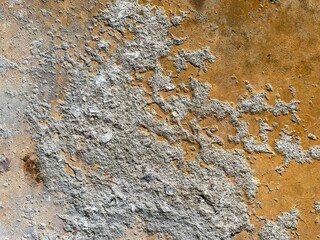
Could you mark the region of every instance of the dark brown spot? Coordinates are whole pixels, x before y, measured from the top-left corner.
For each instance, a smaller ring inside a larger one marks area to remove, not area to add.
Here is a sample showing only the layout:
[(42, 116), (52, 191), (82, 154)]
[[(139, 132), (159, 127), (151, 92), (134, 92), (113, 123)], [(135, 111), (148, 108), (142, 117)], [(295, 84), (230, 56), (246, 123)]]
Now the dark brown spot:
[(190, 0), (190, 2), (196, 10), (201, 10), (203, 7), (206, 1), (207, 0)]
[(23, 169), (26, 174), (27, 175), (38, 183), (42, 182), (42, 179), (39, 170), (39, 164), (37, 156), (34, 154), (29, 154), (31, 155), (27, 155), (22, 159), (24, 163), (23, 164)]

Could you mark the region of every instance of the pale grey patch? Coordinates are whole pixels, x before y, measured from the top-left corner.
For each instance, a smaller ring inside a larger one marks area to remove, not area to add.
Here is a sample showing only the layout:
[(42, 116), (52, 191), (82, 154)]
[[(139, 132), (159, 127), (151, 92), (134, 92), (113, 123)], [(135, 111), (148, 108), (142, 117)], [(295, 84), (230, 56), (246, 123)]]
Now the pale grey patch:
[(283, 130), (281, 133), (281, 139), (275, 141), (275, 150), (284, 156), (285, 160), (285, 166), (289, 166), (290, 162), (294, 160), (298, 163), (303, 163), (310, 162), (310, 158), (306, 152), (302, 149), (301, 145), (301, 141), (299, 137), (295, 137), (286, 133)]
[(278, 100), (274, 105), (272, 109), (270, 109), (270, 112), (272, 112), (274, 116), (287, 115), (290, 113), (295, 114), (299, 109), (298, 104), (299, 106), (300, 101), (298, 101), (294, 100), (288, 103), (283, 102), (282, 100)]
[(242, 100), (240, 104), (239, 105), (239, 111), (243, 113), (247, 113), (256, 114), (264, 112), (268, 110), (269, 110), (269, 106), (266, 103), (267, 95), (264, 93), (259, 93), (252, 95), (250, 98)]
[(261, 240), (268, 240), (272, 239), (277, 240), (288, 240), (290, 239), (289, 234), (289, 230), (292, 229), (294, 230), (297, 229), (299, 216), (299, 212), (297, 209), (293, 209), (288, 213), (283, 213), (283, 215), (278, 217), (277, 221), (276, 223), (272, 221), (267, 220), (266, 224), (265, 225), (259, 233), (259, 236)]
[[(70, 84), (66, 89), (64, 102), (59, 106), (64, 113), (63, 119), (50, 118), (50, 107), (31, 101), (30, 110), (36, 120), (32, 122), (36, 131), (37, 151), (39, 158), (40, 170), (44, 177), (44, 184), (58, 202), (66, 203), (69, 207), (65, 214), (59, 216), (64, 222), (64, 229), (76, 239), (114, 239), (120, 237), (127, 228), (133, 227), (137, 216), (141, 219), (144, 231), (150, 234), (165, 233), (176, 239), (229, 239), (238, 232), (252, 229), (246, 207), (240, 192), (242, 189), (252, 201), (257, 191), (257, 183), (243, 153), (239, 152), (220, 151), (209, 147), (209, 143), (198, 134), (196, 121), (191, 123), (192, 131), (185, 131), (179, 124), (173, 125), (157, 120), (147, 109), (148, 104), (155, 103), (165, 112), (173, 115), (178, 123), (190, 111), (200, 118), (212, 115), (218, 119), (223, 119), (231, 115), (232, 124), (237, 124), (240, 114), (228, 103), (208, 98), (210, 86), (193, 79), (190, 84), (193, 92), (192, 100), (187, 97), (171, 97), (168, 101), (162, 98), (158, 91), (172, 91), (174, 87), (169, 76), (164, 76), (161, 70), (159, 58), (169, 55), (171, 45), (181, 43), (169, 38), (168, 33), (172, 23), (160, 9), (140, 5), (135, 1), (122, 0), (110, 4), (95, 20), (123, 34), (128, 31), (134, 34), (133, 40), (120, 42), (119, 47), (108, 61), (102, 62), (97, 74), (92, 79), (84, 70), (85, 64), (89, 69), (92, 59), (80, 57), (84, 64), (80, 64), (68, 57), (63, 60), (71, 65)], [(203, 156), (206, 160), (215, 162), (218, 166), (208, 169), (201, 169), (198, 158), (187, 163), (184, 158), (184, 152), (173, 145), (156, 141), (157, 136), (165, 137), (171, 143), (176, 143), (180, 146), (182, 140), (197, 142), (202, 146), (199, 158)], [(156, 74), (148, 83), (152, 89), (152, 100), (148, 100), (144, 97), (146, 90), (139, 86), (128, 86), (133, 81), (132, 70), (141, 73), (152, 69)], [(204, 70), (204, 62), (213, 62), (214, 58), (207, 49), (192, 53), (186, 52), (182, 54), (186, 61)], [(88, 167), (98, 165), (98, 171), (88, 173), (79, 167), (72, 167), (73, 175), (66, 174), (65, 164), (69, 161), (66, 156), (78, 155), (78, 161)], [(42, 41), (33, 43), (32, 53), (46, 55), (42, 49)], [(188, 167), (194, 178), (187, 177), (181, 170), (184, 166)], [(179, 169), (175, 169), (170, 165), (173, 160), (177, 162)], [(39, 125), (39, 119), (46, 120), (47, 126)], [(229, 180), (230, 176), (236, 178), (236, 184)], [(150, 133), (140, 131), (141, 127), (148, 129)], [(86, 48), (92, 52), (97, 51)], [(91, 179), (89, 184), (87, 177)]]
[(7, 70), (12, 69), (17, 67), (17, 65), (3, 56), (0, 56), (0, 75), (6, 74)]
[(267, 222), (260, 232), (259, 233), (259, 238), (262, 240), (271, 240), (269, 239), (276, 240), (290, 240), (290, 238), (286, 229), (283, 228), (277, 224), (271, 221), (267, 221)]
[(314, 209), (316, 214), (320, 213), (320, 202), (314, 202)]
[(295, 97), (296, 95), (296, 88), (295, 90), (294, 86), (290, 85), (289, 88), (290, 94), (291, 92), (292, 97)]
[(297, 209), (291, 209), (289, 213), (283, 213), (283, 215), (278, 217), (278, 225), (283, 227), (287, 229), (297, 229), (298, 226), (299, 212)]
[(103, 143), (107, 143), (111, 141), (113, 137), (113, 134), (110, 132), (109, 132), (105, 133), (105, 134), (101, 136), (101, 142)]
[(176, 66), (178, 72), (181, 72), (182, 70), (186, 70), (187, 68), (186, 64), (187, 62), (205, 72), (207, 71), (206, 67), (204, 63), (206, 62), (210, 63), (214, 63), (215, 59), (215, 57), (213, 56), (208, 48), (204, 48), (204, 49), (195, 52), (185, 51), (183, 50), (179, 51), (179, 55), (175, 56), (175, 68)]
[(267, 143), (259, 143), (256, 139), (255, 137), (251, 136), (246, 139), (243, 139), (242, 141), (244, 145), (244, 150), (251, 154), (254, 153), (267, 153), (272, 154), (273, 152), (270, 147)]
[(320, 160), (320, 146), (317, 146), (309, 148), (309, 154), (311, 158), (318, 160)]

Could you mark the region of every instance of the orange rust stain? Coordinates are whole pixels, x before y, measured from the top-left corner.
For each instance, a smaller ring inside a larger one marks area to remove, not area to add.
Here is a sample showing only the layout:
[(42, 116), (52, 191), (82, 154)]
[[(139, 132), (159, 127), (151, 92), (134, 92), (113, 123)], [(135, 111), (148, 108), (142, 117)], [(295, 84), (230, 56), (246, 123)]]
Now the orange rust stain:
[(194, 143), (187, 141), (182, 141), (181, 147), (185, 153), (185, 158), (187, 161), (190, 160), (194, 160), (197, 156), (200, 150), (200, 146), (196, 143)]
[(243, 231), (241, 232), (234, 237), (233, 240), (257, 240), (259, 239), (257, 235), (253, 236), (253, 235), (247, 232)]
[(273, 170), (284, 160), (278, 156), (271, 158), (258, 156), (251, 166), (255, 171), (260, 180), (261, 185), (256, 198), (256, 202), (261, 202), (262, 208), (256, 208), (257, 215), (267, 217), (276, 221), (276, 216), (281, 215), (281, 212), (288, 211), (294, 207), (299, 209), (301, 221), (299, 221), (298, 232), (300, 235), (300, 239), (313, 239), (320, 234), (320, 229), (319, 224), (315, 222), (316, 215), (312, 213), (313, 207), (313, 203), (319, 198), (320, 188), (319, 184), (320, 180), (320, 175), (318, 174), (320, 166), (320, 161), (315, 161), (310, 164), (298, 164), (293, 161), (285, 172), (281, 176)]
[(161, 120), (165, 120), (166, 116), (165, 112), (156, 104), (154, 103), (150, 105), (146, 108), (151, 112), (154, 113), (156, 117), (156, 119)]
[(178, 169), (178, 164), (177, 160), (173, 160), (175, 161), (171, 161), (171, 164), (174, 169)]
[[(280, 132), (286, 125), (293, 135), (301, 137), (301, 146), (307, 150), (310, 146), (319, 145), (320, 127), (318, 129), (320, 108), (319, 85), (319, 77), (320, 48), (319, 39), (316, 33), (320, 31), (320, 26), (316, 23), (320, 13), (315, 1), (293, 1), (274, 4), (269, 1), (240, 0), (214, 1), (149, 1), (154, 5), (164, 7), (169, 16), (178, 10), (192, 10), (182, 25), (171, 29), (169, 33), (178, 38), (188, 37), (186, 43), (181, 46), (173, 46), (170, 57), (161, 59), (161, 64), (164, 69), (165, 73), (172, 76), (175, 85), (183, 83), (188, 85), (190, 76), (194, 77), (203, 82), (208, 82), (213, 86), (209, 96), (217, 99), (237, 104), (242, 96), (252, 94), (266, 90), (266, 84), (272, 84), (273, 92), (267, 92), (268, 98), (267, 102), (271, 107), (278, 98), (286, 102), (300, 100), (298, 116), (302, 119), (300, 124), (293, 123), (290, 115), (275, 117), (270, 112), (257, 115), (244, 115), (243, 120), (248, 122), (249, 132), (257, 137), (259, 133), (258, 119), (262, 119), (271, 126), (275, 122), (273, 131), (268, 133), (269, 143), (273, 147), (275, 140), (280, 138)], [(299, 209), (301, 216), (296, 233), (291, 234), (291, 238), (307, 239), (315, 239), (319, 234), (320, 228), (312, 209), (313, 202), (319, 197), (319, 174), (320, 164), (318, 160), (310, 164), (299, 165), (293, 161), (282, 175), (276, 173), (275, 168), (283, 164), (283, 157), (278, 154), (274, 156), (267, 154), (248, 155), (248, 161), (255, 172), (255, 176), (261, 183), (257, 197), (254, 204), (248, 206), (250, 211), (255, 211), (257, 216), (265, 216), (274, 220), (283, 212), (295, 207)], [(216, 63), (207, 66), (208, 70), (206, 74), (189, 64), (187, 71), (177, 73), (173, 65), (173, 58), (181, 49), (194, 51), (205, 47), (210, 47), (211, 53), (216, 56)], [(225, 142), (224, 148), (233, 149), (238, 146), (226, 141), (228, 135), (235, 135), (235, 130), (226, 118), (220, 122), (213, 121), (210, 117), (199, 122), (205, 136), (206, 130), (221, 124), (216, 132)], [(257, 232), (263, 224), (252, 212), (251, 219), (257, 229), (252, 233), (241, 232), (235, 239), (258, 239)], [(310, 132), (317, 136), (318, 140), (310, 140), (307, 136)], [(296, 89), (295, 95), (291, 94), (289, 90), (290, 85)], [(173, 95), (171, 91), (165, 94), (166, 99)], [(261, 208), (255, 207), (256, 202), (261, 203)], [(248, 91), (248, 86), (252, 87), (252, 92)], [(200, 163), (203, 167), (207, 167), (204, 163)]]
[[(134, 79), (131, 83), (130, 81), (130, 85), (134, 87), (135, 86), (143, 87), (145, 89), (146, 93), (145, 97), (151, 96), (152, 92), (152, 89), (150, 85), (149, 86), (149, 81), (155, 73), (153, 70), (148, 70), (150, 71), (142, 72), (132, 72), (132, 77), (133, 75)], [(151, 98), (150, 100), (152, 100)]]
[(157, 140), (159, 142), (163, 142), (168, 143), (168, 141), (165, 137), (157, 135), (156, 141)]
[(191, 112), (189, 111), (187, 114), (186, 118), (182, 120), (181, 121), (181, 125), (184, 130), (190, 133), (192, 132), (191, 125), (190, 127), (191, 123), (190, 125), (191, 122), (196, 120), (196, 116)]

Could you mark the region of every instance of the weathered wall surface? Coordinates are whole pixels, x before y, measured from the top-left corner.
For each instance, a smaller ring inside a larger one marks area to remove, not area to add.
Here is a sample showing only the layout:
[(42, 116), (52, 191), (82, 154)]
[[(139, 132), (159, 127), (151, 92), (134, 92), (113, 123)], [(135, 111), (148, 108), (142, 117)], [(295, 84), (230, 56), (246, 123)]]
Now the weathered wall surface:
[(319, 217), (320, 209), (320, 155), (318, 118), (320, 109), (319, 84), (319, 25), (320, 9), (315, 0), (270, 1), (264, 0), (234, 1), (207, 0), (147, 1), (120, 0), (116, 1), (75, 0), (57, 1), (52, 0), (34, 1), (11, 0), (0, 2), (0, 239), (315, 239), (320, 237)]

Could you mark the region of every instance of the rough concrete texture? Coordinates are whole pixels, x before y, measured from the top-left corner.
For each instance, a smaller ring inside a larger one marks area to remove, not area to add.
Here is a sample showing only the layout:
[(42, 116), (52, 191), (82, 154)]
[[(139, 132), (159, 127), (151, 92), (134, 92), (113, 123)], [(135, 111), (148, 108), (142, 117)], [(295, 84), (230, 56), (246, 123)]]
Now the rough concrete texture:
[[(45, 185), (60, 202), (68, 206), (68, 210), (62, 217), (65, 223), (65, 230), (78, 239), (113, 239), (121, 236), (127, 228), (133, 226), (137, 217), (142, 220), (145, 231), (151, 234), (160, 233), (167, 234), (175, 239), (199, 238), (216, 239), (229, 238), (237, 233), (251, 228), (246, 208), (238, 191), (242, 188), (251, 201), (254, 197), (257, 189), (257, 185), (242, 153), (215, 149), (210, 147), (210, 143), (194, 132), (184, 130), (178, 123), (185, 118), (188, 110), (198, 115), (218, 113), (217, 108), (221, 111), (221, 118), (236, 110), (216, 100), (208, 102), (205, 92), (201, 91), (204, 86), (193, 78), (191, 86), (195, 94), (192, 99), (184, 98), (164, 100), (158, 91), (174, 89), (169, 77), (163, 76), (159, 58), (168, 55), (173, 41), (168, 36), (168, 31), (171, 25), (170, 21), (161, 10), (139, 5), (133, 1), (116, 1), (95, 18), (94, 24), (102, 22), (106, 27), (110, 27), (110, 35), (120, 30), (124, 35), (127, 31), (134, 35), (131, 41), (123, 41), (108, 61), (102, 62), (98, 75), (90, 77), (81, 67), (72, 67), (72, 82), (67, 88), (64, 102), (61, 107), (64, 117), (60, 120), (50, 117), (50, 106), (45, 104), (37, 105), (32, 101), (33, 113), (30, 117), (36, 125), (37, 153), (39, 157), (39, 167)], [(151, 70), (156, 73), (149, 83), (152, 89), (153, 100), (144, 99), (145, 88), (128, 86), (134, 79), (132, 71), (142, 73)], [(187, 165), (184, 160), (184, 153), (180, 146), (182, 141), (197, 142), (203, 147), (196, 159)], [(157, 103), (163, 111), (171, 112), (177, 124), (169, 124), (158, 121), (147, 109), (147, 104)], [(216, 165), (209, 169), (201, 169), (198, 162), (202, 156), (208, 164)], [(180, 170), (186, 164), (194, 177), (190, 178)], [(173, 145), (155, 141), (156, 134), (165, 138)], [(198, 56), (189, 57), (186, 53), (187, 61), (197, 62)], [(175, 170), (169, 164), (174, 161), (181, 165)], [(75, 161), (83, 161), (83, 167), (72, 166)], [(236, 184), (229, 182), (228, 177), (235, 177)], [(97, 165), (97, 170), (86, 172), (86, 168), (92, 168)], [(101, 73), (105, 81), (96, 83)], [(140, 130), (142, 127), (148, 130), (148, 134)], [(42, 121), (48, 122), (44, 126), (40, 126)], [(98, 49), (89, 50), (98, 53)]]
[(295, 209), (293, 209), (288, 213), (284, 213), (282, 216), (278, 217), (277, 222), (268, 221), (262, 229), (259, 235), (262, 240), (266, 240), (270, 239), (281, 240), (290, 239), (289, 237), (288, 230), (291, 229), (297, 229), (297, 224), (299, 216), (299, 211)]
[[(318, 162), (320, 154), (317, 135), (307, 131), (306, 136), (314, 144), (304, 147), (300, 136), (288, 126), (279, 125), (276, 121), (283, 119), (298, 127), (304, 119), (300, 115), (299, 89), (291, 85), (286, 88), (292, 99), (282, 99), (280, 95), (272, 96), (276, 86), (268, 82), (258, 89), (246, 79), (243, 86), (236, 86), (240, 90), (234, 102), (215, 94), (215, 79), (204, 80), (213, 65), (224, 64), (207, 43), (198, 48), (188, 49), (188, 34), (183, 32), (177, 37), (171, 32), (182, 27), (194, 14), (196, 20), (206, 26), (207, 16), (200, 13), (204, 1), (187, 1), (184, 10), (169, 12), (165, 8), (133, 0), (116, 0), (107, 2), (88, 1), (87, 5), (79, 5), (80, 9), (88, 7), (95, 13), (84, 17), (83, 26), (77, 26), (74, 13), (77, 4), (71, 1), (64, 6), (69, 18), (66, 29), (60, 25), (61, 21), (49, 7), (57, 2), (44, 1), (35, 8), (22, 1), (7, 1), (8, 11), (0, 11), (0, 18), (6, 18), (8, 25), (15, 21), (24, 32), (19, 34), (27, 37), (30, 45), (22, 56), (0, 55), (0, 84), (6, 86), (0, 92), (0, 138), (1, 142), (0, 169), (5, 198), (0, 203), (0, 211), (4, 211), (4, 218), (0, 218), (0, 236), (4, 239), (235, 239), (247, 232), (245, 239), (296, 239), (301, 217), (299, 206), (289, 206), (273, 218), (257, 213), (263, 206), (263, 201), (257, 202), (260, 189), (265, 186), (270, 192), (274, 191), (267, 183), (259, 181), (250, 161), (252, 155), (256, 159), (279, 157), (281, 164), (268, 169), (281, 177), (294, 168)], [(34, 22), (38, 19), (54, 18), (54, 24), (41, 23)], [(319, 212), (317, 199), (309, 199), (315, 213)], [(19, 46), (22, 36), (11, 37), (11, 44)], [(238, 83), (238, 77), (234, 73), (228, 81)], [(18, 179), (10, 179), (10, 171), (16, 171)], [(209, 24), (209, 32), (215, 32), (217, 28)], [(279, 1), (266, 1), (278, 7)], [(18, 145), (25, 149), (17, 154)], [(8, 219), (11, 212), (14, 219)], [(27, 47), (22, 41), (21, 48)]]

